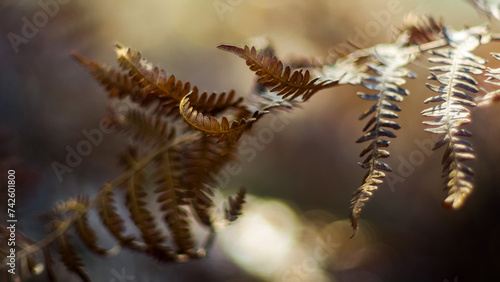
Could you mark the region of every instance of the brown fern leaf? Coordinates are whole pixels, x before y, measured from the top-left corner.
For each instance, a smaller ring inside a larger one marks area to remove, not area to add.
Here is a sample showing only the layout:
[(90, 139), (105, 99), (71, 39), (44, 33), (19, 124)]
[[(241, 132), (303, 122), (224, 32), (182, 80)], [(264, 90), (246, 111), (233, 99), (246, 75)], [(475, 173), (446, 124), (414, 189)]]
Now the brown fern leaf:
[(97, 208), (99, 212), (99, 216), (104, 225), (107, 229), (120, 244), (120, 245), (134, 249), (139, 248), (133, 244), (135, 237), (133, 236), (126, 236), (122, 235), (125, 231), (125, 222), (121, 217), (116, 210), (114, 196), (114, 192), (109, 189), (105, 189), (99, 199)]
[(154, 216), (152, 214), (146, 207), (147, 205), (144, 198), (148, 195), (144, 190), (145, 177), (143, 169), (135, 169), (134, 166), (136, 165), (138, 153), (137, 148), (130, 147), (128, 153), (123, 157), (123, 161), (129, 169), (134, 169), (135, 173), (126, 183), (126, 205), (128, 208), (131, 215), (131, 218), (135, 225), (139, 230), (146, 245), (146, 252), (153, 257), (161, 261), (172, 261), (174, 258), (173, 252), (163, 244), (166, 239), (162, 233), (157, 227)]
[(180, 158), (178, 149), (173, 148), (166, 153), (159, 156), (156, 161), (156, 169), (155, 174), (157, 187), (155, 191), (158, 194), (157, 201), (160, 205), (160, 211), (164, 213), (164, 219), (172, 235), (174, 244), (177, 248), (177, 254), (186, 254), (191, 257), (195, 257), (196, 253), (193, 239), (190, 230), (190, 224), (188, 220), (188, 214), (184, 207), (189, 204), (189, 200), (193, 197), (189, 190), (182, 186), (181, 179), (182, 166), (180, 166)]
[(132, 79), (138, 82), (140, 86), (149, 90), (154, 96), (165, 100), (163, 107), (166, 108), (170, 108), (174, 105), (179, 103), (183, 97), (191, 91), (191, 86), (189, 82), (183, 83), (172, 75), (167, 78), (166, 72), (164, 70), (152, 65), (142, 58), (141, 52), (136, 51), (118, 44), (116, 44), (117, 59), (123, 70), (128, 72)]
[(434, 41), (440, 39), (444, 38), (444, 31), (445, 27), (440, 19), (429, 16), (419, 16), (412, 13), (406, 17), (404, 22), (404, 26), (398, 29), (399, 34), (406, 32), (410, 33), (409, 34), (409, 39), (407, 45), (419, 45)]
[(245, 198), (246, 192), (246, 188), (242, 187), (236, 195), (232, 197), (228, 197), (228, 205), (225, 209), (225, 218), (230, 222), (232, 222), (236, 220), (242, 213), (244, 203), (246, 203)]
[(175, 134), (175, 127), (170, 129), (167, 122), (160, 113), (154, 113), (141, 109), (131, 109), (122, 116), (118, 116), (115, 114), (109, 117), (112, 123), (117, 126), (119, 130), (128, 135), (132, 136), (134, 140), (140, 142), (148, 144), (163, 144), (169, 140), (171, 140)]
[(204, 133), (206, 136), (219, 138), (218, 143), (226, 140), (230, 143), (235, 143), (241, 136), (245, 130), (249, 129), (252, 124), (257, 119), (253, 118), (246, 119), (244, 118), (238, 121), (234, 120), (230, 126), (227, 117), (222, 117), (222, 121), (220, 122), (213, 116), (209, 116), (205, 115), (201, 112), (199, 112), (192, 107), (190, 101), (190, 95), (186, 95), (182, 100), (179, 107), (182, 117), (191, 127)]
[(84, 281), (91, 281), (87, 274), (85, 273), (84, 269), (84, 265), (81, 259), (77, 254), (71, 241), (70, 235), (66, 232), (59, 236), (58, 240), (59, 246), (59, 252), (61, 256), (61, 260), (64, 264), (68, 270), (76, 274)]
[(142, 106), (147, 106), (157, 99), (147, 88), (140, 86), (138, 82), (134, 80), (127, 74), (122, 72), (122, 71), (107, 67), (102, 65), (97, 62), (89, 60), (77, 53), (73, 53), (73, 57), (77, 59), (80, 63), (90, 70), (91, 75), (103, 85), (109, 93), (109, 98), (121, 98), (130, 97), (131, 100)]
[[(88, 219), (86, 211), (85, 213), (78, 217), (74, 224), (77, 233), (82, 241), (89, 249), (97, 254), (102, 255), (108, 255), (109, 251), (98, 246), (97, 243), (97, 236), (94, 231), (90, 226)], [(84, 210), (88, 210), (89, 200), (88, 202), (88, 197), (79, 196), (76, 201), (81, 205)]]
[(183, 186), (188, 187), (194, 194), (192, 201), (192, 205), (200, 221), (206, 226), (211, 227), (212, 223), (210, 216), (213, 205), (212, 200), (206, 195), (213, 195), (213, 190), (207, 186), (217, 186), (222, 184), (217, 183), (216, 176), (220, 174), (225, 165), (231, 162), (235, 158), (234, 151), (236, 147), (226, 143), (218, 143), (216, 138), (204, 136), (195, 142), (189, 144), (184, 148), (183, 163), (184, 172), (183, 177)]
[(271, 88), (271, 92), (277, 92), (285, 98), (291, 97), (291, 100), (301, 96), (304, 101), (308, 100), (313, 94), (322, 89), (336, 85), (336, 82), (329, 82), (325, 81), (317, 83), (318, 78), (311, 79), (309, 70), (304, 71), (300, 70), (292, 72), (289, 66), (284, 67), (282, 62), (268, 52), (264, 51), (257, 52), (255, 47), (250, 48), (247, 46), (241, 48), (229, 45), (219, 45), (219, 49), (233, 53), (246, 60), (247, 65), (254, 71), (259, 78), (258, 82), (263, 83), (264, 86)]

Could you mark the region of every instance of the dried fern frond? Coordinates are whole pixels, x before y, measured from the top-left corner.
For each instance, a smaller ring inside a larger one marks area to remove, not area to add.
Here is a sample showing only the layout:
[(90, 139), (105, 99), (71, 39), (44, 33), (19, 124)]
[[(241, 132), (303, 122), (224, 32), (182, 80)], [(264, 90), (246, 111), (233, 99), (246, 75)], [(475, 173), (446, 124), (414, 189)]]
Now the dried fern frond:
[(70, 236), (67, 231), (60, 236), (58, 240), (59, 246), (59, 252), (61, 256), (61, 260), (64, 264), (68, 270), (76, 274), (84, 281), (89, 282), (91, 281), (87, 274), (85, 273), (84, 269), (84, 265), (81, 259), (76, 252), (73, 245)]
[(433, 150), (446, 146), (446, 150), (443, 157), (443, 177), (445, 181), (445, 190), (448, 194), (442, 205), (446, 207), (455, 209), (460, 207), (473, 188), (473, 177), (474, 173), (470, 167), (466, 165), (464, 161), (476, 158), (471, 143), (461, 137), (471, 136), (471, 132), (461, 127), (471, 122), (469, 107), (476, 107), (473, 94), (478, 92), (477, 83), (473, 76), (482, 74), (486, 60), (471, 53), (475, 49), (481, 44), (481, 39), (488, 38), (488, 30), (482, 26), (460, 31), (453, 31), (446, 28), (446, 37), (451, 47), (434, 50), (430, 53), (437, 56), (428, 58), (430, 62), (441, 64), (430, 68), (431, 75), (429, 79), (438, 81), (441, 85), (427, 84), (427, 88), (440, 94), (426, 99), (424, 103), (439, 102), (440, 104), (422, 111), (423, 116), (436, 118), (431, 121), (423, 121), (428, 127), (426, 131), (436, 134), (443, 134), (442, 138), (434, 145)]
[(409, 39), (407, 45), (418, 45), (423, 44), (437, 40), (443, 38), (444, 34), (444, 26), (441, 20), (430, 16), (419, 16), (415, 14), (411, 13), (405, 18), (403, 27), (398, 29), (399, 34), (406, 32), (409, 33)]
[(251, 117), (247, 119), (243, 118), (238, 121), (234, 120), (230, 125), (227, 117), (222, 117), (222, 121), (220, 122), (213, 116), (206, 116), (203, 112), (199, 112), (191, 106), (190, 95), (186, 95), (182, 100), (179, 107), (180, 112), (184, 120), (193, 128), (202, 132), (207, 136), (212, 137), (218, 137), (220, 142), (226, 140), (230, 143), (235, 143), (241, 136), (245, 130), (249, 129), (251, 125), (256, 119)]
[(183, 186), (187, 188), (194, 193), (191, 205), (196, 213), (198, 218), (205, 226), (212, 227), (211, 214), (211, 210), (213, 206), (213, 202), (207, 195), (213, 195), (213, 190), (208, 186), (215, 187), (220, 184), (216, 182), (215, 177), (219, 175), (224, 166), (234, 160), (236, 147), (225, 142), (221, 143), (217, 142), (217, 138), (204, 136), (193, 143), (186, 145), (183, 149), (183, 161), (182, 165), (184, 170), (183, 177)]
[(361, 81), (367, 76), (365, 72), (369, 69), (367, 65), (372, 59), (372, 49), (359, 49), (361, 50), (356, 50), (342, 57), (336, 59), (332, 64), (324, 65), (321, 70), (321, 80), (328, 81), (336, 81), (340, 85), (346, 84), (357, 85), (361, 84)]
[(165, 99), (171, 99), (178, 103), (179, 103), (181, 99), (191, 91), (191, 86), (189, 82), (185, 84), (178, 80), (172, 75), (168, 77), (165, 71), (155, 66), (143, 59), (141, 53), (130, 48), (125, 47), (120, 44), (116, 44), (116, 48), (117, 58), (121, 68), (131, 76), (133, 80), (137, 81), (141, 87), (146, 87), (151, 91), (152, 95)]
[(121, 246), (128, 247), (132, 249), (144, 251), (135, 243), (135, 237), (131, 235), (127, 236), (123, 235), (125, 231), (125, 222), (117, 211), (115, 206), (114, 193), (112, 190), (105, 190), (99, 200), (97, 204), (97, 208), (99, 212), (99, 216), (102, 222), (105, 227), (113, 236), (117, 240)]
[(289, 66), (284, 67), (283, 63), (274, 56), (265, 51), (258, 52), (254, 47), (250, 48), (247, 46), (241, 48), (229, 45), (219, 45), (219, 49), (233, 53), (244, 59), (250, 68), (259, 78), (258, 82), (263, 83), (263, 85), (270, 88), (272, 92), (277, 92), (285, 98), (289, 97), (292, 100), (300, 96), (305, 101), (318, 91), (325, 88), (334, 86), (337, 83), (325, 81), (317, 83), (318, 78), (311, 79), (310, 72), (308, 71), (297, 70), (293, 72)]
[(77, 59), (80, 63), (88, 69), (93, 77), (101, 83), (109, 93), (109, 98), (122, 98), (129, 97), (134, 102), (143, 106), (146, 106), (155, 100), (148, 89), (139, 85), (137, 81), (132, 79), (128, 74), (120, 70), (118, 70), (104, 66), (97, 62), (88, 60), (88, 59), (77, 53), (73, 53), (73, 57)]
[(383, 181), (386, 172), (392, 171), (391, 167), (386, 163), (378, 159), (389, 157), (389, 152), (381, 148), (388, 147), (390, 141), (384, 137), (395, 138), (396, 136), (390, 129), (396, 130), (400, 128), (399, 124), (392, 120), (398, 117), (397, 112), (402, 111), (394, 102), (399, 102), (403, 101), (403, 97), (410, 93), (400, 86), (406, 83), (405, 77), (415, 78), (415, 74), (403, 67), (414, 60), (416, 56), (400, 45), (378, 45), (373, 48), (373, 54), (374, 62), (367, 64), (377, 75), (367, 75), (361, 84), (371, 90), (375, 90), (376, 94), (358, 93), (358, 96), (364, 100), (375, 101), (375, 104), (361, 115), (359, 119), (361, 120), (371, 115), (370, 119), (364, 128), (365, 134), (355, 142), (359, 143), (370, 141), (370, 144), (364, 148), (360, 155), (362, 157), (367, 155), (366, 159), (359, 165), (364, 169), (369, 169), (364, 178), (362, 186), (355, 191), (351, 200), (350, 211), (351, 224), (355, 233), (358, 227), (358, 221), (362, 209), (373, 193)]
[(77, 60), (90, 70), (93, 77), (103, 84), (110, 93), (110, 97), (130, 97), (132, 101), (142, 106), (148, 106), (156, 101), (161, 113), (167, 115), (178, 115), (178, 106), (182, 98), (192, 91), (198, 92), (196, 86), (192, 88), (189, 82), (185, 83), (176, 79), (174, 75), (167, 76), (166, 72), (162, 69), (154, 67), (143, 58), (140, 52), (125, 47), (117, 43), (116, 47), (117, 57), (122, 71), (117, 70), (106, 67), (96, 62), (87, 59), (80, 55), (75, 53), (74, 56)]
[(182, 185), (180, 172), (182, 171), (181, 165), (180, 152), (173, 148), (164, 154), (160, 155), (156, 161), (156, 169), (155, 174), (157, 187), (154, 193), (158, 193), (157, 201), (160, 205), (160, 210), (163, 214), (164, 220), (168, 226), (173, 238), (174, 244), (177, 248), (177, 254), (186, 254), (191, 257), (196, 255), (194, 248), (194, 242), (190, 230), (190, 224), (188, 220), (188, 214), (185, 209), (193, 195)]
[[(496, 89), (496, 90), (489, 92), (488, 92), (479, 100), (478, 105), (482, 107), (486, 106), (490, 106), (492, 103), (497, 102), (500, 100), (500, 89)], [(495, 88), (499, 88), (500, 84), (500, 68), (493, 69), (488, 67), (487, 69), (487, 73), (485, 75), (487, 78), (484, 80), (485, 82), (495, 86)], [(500, 53), (491, 53), (491, 54), (496, 60), (500, 60)]]
[[(111, 250), (107, 250), (97, 245), (97, 236), (94, 230), (90, 225), (88, 221), (87, 213), (85, 212), (84, 214), (78, 217), (74, 224), (77, 233), (82, 241), (86, 246), (90, 250), (97, 254), (105, 256), (111, 253)], [(89, 204), (88, 197), (79, 196), (76, 200), (82, 207), (83, 209), (88, 210)]]
[(497, 20), (500, 20), (500, 1), (496, 0), (469, 0), (470, 3), (479, 11), (485, 15), (489, 18), (493, 17)]
[[(155, 258), (161, 261), (172, 261), (174, 256), (172, 252), (163, 244), (166, 240), (166, 238), (158, 228), (153, 215), (147, 207), (146, 200), (145, 198), (147, 195), (144, 188), (145, 180), (145, 172), (141, 169), (134, 169), (134, 175), (125, 183), (126, 195), (126, 205), (129, 210), (132, 220), (139, 230), (143, 240), (146, 245), (146, 252)], [(129, 168), (134, 168), (137, 162), (138, 153), (137, 148), (130, 147), (126, 155), (123, 156), (123, 163)]]
[(225, 217), (229, 222), (233, 222), (234, 221), (242, 214), (243, 206), (246, 202), (245, 198), (246, 192), (246, 188), (242, 187), (235, 196), (231, 197), (232, 196), (228, 197), (228, 201), (227, 205), (224, 210), (225, 210)]
[(109, 117), (112, 123), (117, 126), (119, 130), (128, 135), (132, 136), (134, 140), (143, 143), (144, 145), (149, 144), (164, 144), (170, 140), (172, 140), (175, 135), (175, 128), (168, 125), (168, 123), (160, 113), (152, 113), (151, 111), (147, 111), (140, 108), (134, 109), (135, 108), (129, 110), (121, 116), (116, 113), (114, 113)]

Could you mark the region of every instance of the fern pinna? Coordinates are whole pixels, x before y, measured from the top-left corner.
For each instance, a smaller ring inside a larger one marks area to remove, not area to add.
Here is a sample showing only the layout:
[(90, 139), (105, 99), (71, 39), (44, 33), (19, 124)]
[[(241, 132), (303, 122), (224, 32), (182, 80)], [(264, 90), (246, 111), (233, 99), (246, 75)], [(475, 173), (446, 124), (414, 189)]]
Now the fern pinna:
[[(235, 91), (219, 93), (200, 92), (196, 86), (181, 81), (143, 59), (140, 52), (117, 44), (116, 49), (119, 68), (111, 68), (77, 54), (73, 55), (108, 91), (110, 99), (127, 100), (128, 109), (124, 112), (112, 109), (106, 118), (128, 138), (127, 150), (120, 156), (124, 173), (103, 186), (91, 201), (83, 195), (58, 204), (51, 213), (51, 233), (43, 240), (34, 242), (19, 233), (19, 244), (22, 248), (16, 258), (33, 274), (40, 273), (36, 254), (42, 252), (48, 277), (52, 280), (58, 279), (52, 269), (52, 248), (57, 246), (64, 265), (84, 281), (91, 280), (84, 270), (84, 265), (72, 243), (76, 235), (87, 248), (98, 255), (109, 256), (124, 248), (146, 255), (160, 262), (181, 262), (205, 257), (215, 235), (213, 195), (217, 184), (214, 178), (227, 163), (235, 159), (238, 142), (263, 117), (277, 109), (288, 110), (324, 89), (346, 84), (364, 86), (368, 91), (356, 93), (361, 99), (374, 103), (358, 119), (368, 120), (363, 130), (364, 134), (355, 142), (367, 144), (360, 154), (364, 159), (359, 165), (367, 171), (360, 186), (354, 192), (350, 206), (350, 218), (354, 233), (358, 229), (360, 214), (366, 203), (391, 171), (388, 147), (400, 126), (396, 120), (401, 113), (400, 103), (410, 91), (405, 85), (407, 78), (416, 78), (409, 67), (427, 51), (431, 53), (430, 81), (426, 86), (439, 95), (424, 99), (424, 103), (440, 103), (423, 111), (427, 131), (441, 136), (434, 149), (445, 147), (442, 165), (447, 196), (444, 201), (445, 206), (456, 209), (460, 207), (473, 188), (473, 170), (464, 161), (476, 158), (471, 143), (463, 138), (472, 136), (463, 126), (471, 122), (470, 109), (477, 105), (487, 106), (499, 100), (498, 82), (500, 70), (488, 67), (486, 60), (472, 53), (478, 46), (500, 38), (492, 33), (486, 25), (455, 31), (434, 19), (413, 19), (402, 30), (393, 44), (381, 44), (337, 56), (332, 63), (307, 65), (294, 69), (276, 58), (272, 48), (238, 47), (223, 44), (217, 48), (233, 53), (242, 58), (258, 78), (246, 100), (237, 97)], [(102, 224), (117, 242), (115, 247), (106, 248), (98, 244), (98, 234), (88, 220), (88, 211), (95, 209)], [(236, 220), (244, 208), (246, 189), (243, 188), (223, 205), (224, 218), (229, 222)], [(197, 222), (208, 230), (205, 242), (199, 245), (194, 238), (191, 227)], [(117, 204), (123, 201), (130, 214), (129, 220), (118, 211)], [(485, 82), (489, 89), (481, 87), (479, 77), (486, 69)], [(5, 240), (9, 231), (0, 225), (0, 240)], [(138, 231), (134, 233), (127, 229), (127, 225), (134, 225)], [(493, 53), (494, 59), (499, 59), (500, 55)]]

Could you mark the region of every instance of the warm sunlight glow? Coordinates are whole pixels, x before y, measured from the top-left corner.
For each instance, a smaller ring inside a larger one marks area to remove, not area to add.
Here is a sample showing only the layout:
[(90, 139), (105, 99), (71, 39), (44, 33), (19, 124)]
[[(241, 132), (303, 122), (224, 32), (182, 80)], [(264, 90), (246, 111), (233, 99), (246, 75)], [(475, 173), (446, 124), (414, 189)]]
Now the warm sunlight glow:
[(220, 233), (220, 242), (225, 252), (242, 268), (251, 273), (264, 279), (272, 277), (278, 271), (282, 269), (291, 253), (296, 246), (296, 235), (298, 231), (298, 222), (295, 214), (285, 203), (274, 200), (254, 199), (250, 200), (244, 214), (236, 223)]

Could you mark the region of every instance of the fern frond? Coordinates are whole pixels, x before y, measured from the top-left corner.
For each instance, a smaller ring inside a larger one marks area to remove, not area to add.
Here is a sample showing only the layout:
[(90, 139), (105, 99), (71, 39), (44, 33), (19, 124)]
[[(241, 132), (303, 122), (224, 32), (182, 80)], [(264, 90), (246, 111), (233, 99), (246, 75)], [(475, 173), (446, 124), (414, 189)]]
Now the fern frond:
[(372, 55), (372, 51), (369, 49), (363, 49), (359, 50), (356, 50), (351, 53), (344, 56), (336, 59), (332, 64), (324, 65), (320, 71), (322, 80), (330, 81), (334, 81), (341, 85), (346, 84), (357, 85), (361, 84), (361, 82), (367, 75), (365, 72), (369, 69), (367, 63), (373, 60)]
[[(77, 233), (82, 241), (86, 246), (88, 248), (95, 253), (100, 255), (104, 255), (104, 256), (109, 254), (109, 250), (102, 248), (97, 245), (97, 236), (94, 230), (90, 225), (88, 221), (87, 213), (85, 212), (83, 215), (79, 216), (74, 225)], [(87, 197), (79, 196), (76, 201), (81, 205), (82, 205), (83, 209), (88, 210), (89, 202)]]
[(188, 256), (194, 256), (196, 253), (194, 249), (194, 242), (190, 230), (190, 224), (188, 220), (188, 214), (185, 208), (192, 196), (186, 188), (182, 187), (181, 178), (182, 167), (180, 165), (180, 159), (178, 150), (172, 149), (161, 155), (156, 160), (156, 170), (155, 174), (157, 177), (156, 183), (157, 187), (155, 191), (158, 194), (157, 201), (160, 205), (160, 211), (164, 213), (164, 220), (168, 226), (173, 238), (174, 244), (177, 248), (177, 254), (188, 254)]
[(235, 143), (240, 138), (244, 131), (248, 129), (256, 119), (252, 118), (247, 119), (243, 118), (239, 121), (235, 120), (230, 125), (227, 117), (222, 117), (222, 121), (220, 122), (213, 116), (208, 116), (203, 113), (196, 110), (191, 106), (190, 95), (186, 95), (182, 100), (179, 107), (182, 117), (191, 127), (204, 133), (206, 136), (219, 138), (218, 143), (226, 140), (230, 143)]
[(138, 82), (122, 71), (107, 67), (98, 63), (98, 62), (88, 60), (88, 59), (77, 53), (73, 53), (73, 57), (77, 59), (80, 63), (88, 69), (93, 77), (102, 84), (109, 93), (109, 98), (121, 98), (130, 97), (131, 100), (142, 106), (147, 106), (153, 102), (155, 98), (147, 88), (140, 86)]
[[(134, 169), (135, 173), (126, 183), (126, 205), (129, 210), (132, 220), (139, 230), (143, 240), (147, 248), (147, 253), (162, 261), (164, 260), (171, 261), (171, 251), (166, 248), (162, 243), (164, 243), (166, 239), (157, 227), (154, 216), (152, 214), (147, 208), (145, 198), (147, 194), (144, 189), (145, 177), (143, 169)], [(138, 153), (137, 148), (130, 147), (128, 153), (123, 157), (123, 161), (128, 168), (132, 168), (136, 165)]]
[(310, 72), (308, 71), (297, 70), (293, 72), (289, 66), (284, 67), (283, 63), (274, 56), (264, 50), (259, 52), (254, 47), (250, 48), (247, 46), (241, 48), (229, 45), (219, 45), (219, 49), (233, 53), (244, 59), (249, 67), (259, 77), (258, 82), (262, 82), (264, 86), (271, 88), (271, 92), (277, 92), (285, 98), (291, 97), (292, 100), (300, 96), (305, 101), (318, 91), (325, 88), (334, 86), (337, 82), (325, 81), (317, 83), (318, 78), (311, 79)]
[(390, 141), (383, 137), (394, 138), (397, 136), (389, 129), (398, 130), (401, 126), (393, 120), (398, 117), (397, 112), (402, 111), (394, 102), (399, 102), (403, 101), (403, 96), (410, 94), (400, 86), (406, 83), (405, 77), (415, 78), (415, 74), (403, 67), (414, 60), (416, 56), (407, 49), (397, 45), (376, 45), (372, 51), (375, 62), (367, 64), (377, 75), (367, 75), (361, 84), (371, 90), (378, 91), (374, 94), (358, 93), (358, 96), (364, 100), (375, 101), (375, 104), (361, 115), (359, 119), (364, 119), (371, 115), (370, 119), (364, 128), (365, 133), (355, 142), (359, 143), (370, 141), (370, 144), (364, 148), (359, 157), (367, 156), (363, 162), (358, 164), (364, 169), (369, 169), (364, 178), (362, 186), (357, 189), (354, 193), (350, 204), (350, 214), (351, 224), (355, 233), (358, 227), (358, 221), (362, 209), (373, 193), (383, 181), (386, 172), (392, 171), (391, 167), (386, 163), (378, 159), (390, 157), (389, 151), (381, 148), (389, 146)]
[(409, 37), (407, 45), (419, 45), (434, 41), (443, 38), (443, 34), (445, 28), (441, 20), (430, 16), (418, 16), (412, 13), (405, 18), (403, 27), (399, 28), (399, 34), (406, 32), (409, 34)]
[(130, 235), (126, 236), (122, 235), (125, 231), (125, 222), (117, 211), (115, 206), (114, 193), (112, 190), (106, 190), (99, 199), (97, 204), (97, 208), (99, 212), (99, 216), (103, 224), (107, 229), (119, 243), (120, 245), (134, 249), (138, 248), (134, 243), (135, 237)]
[(85, 273), (84, 269), (84, 265), (81, 259), (77, 254), (71, 241), (70, 235), (66, 232), (60, 236), (58, 240), (59, 246), (59, 252), (61, 256), (61, 261), (63, 262), (67, 269), (76, 274), (84, 281), (91, 281), (87, 274)]
[(219, 174), (226, 164), (230, 163), (235, 157), (234, 152), (236, 147), (226, 143), (218, 143), (216, 138), (205, 136), (188, 145), (184, 148), (183, 161), (184, 172), (183, 177), (183, 186), (188, 187), (194, 194), (192, 201), (192, 205), (201, 223), (208, 227), (212, 227), (211, 214), (211, 210), (213, 206), (213, 202), (207, 195), (213, 195), (213, 190), (207, 186), (215, 186), (220, 184), (213, 178)]
[(143, 59), (141, 53), (130, 48), (125, 47), (120, 44), (116, 44), (116, 49), (117, 57), (120, 67), (130, 75), (132, 79), (138, 82), (140, 86), (148, 89), (154, 96), (162, 98), (166, 100), (171, 99), (175, 102), (179, 103), (181, 99), (191, 91), (191, 86), (189, 82), (184, 84), (180, 80), (176, 80), (174, 74), (168, 77), (165, 71), (155, 66)]
[(243, 206), (246, 203), (245, 198), (246, 192), (246, 188), (242, 187), (235, 196), (231, 197), (232, 196), (228, 197), (228, 203), (224, 210), (225, 210), (225, 217), (229, 222), (233, 222), (234, 221), (242, 214)]
[(470, 4), (471, 2), (477, 10), (485, 15), (489, 18), (493, 17), (497, 20), (500, 20), (500, 8), (499, 4), (497, 0), (469, 0)]
[[(497, 89), (491, 92), (487, 92), (479, 101), (477, 105), (482, 107), (491, 105), (492, 103), (497, 102), (500, 100), (500, 89)], [(495, 88), (499, 88), (500, 84), (500, 68), (493, 69), (488, 67), (487, 69), (487, 73), (485, 75), (487, 78), (484, 80), (485, 82), (495, 86)], [(500, 53), (491, 53), (491, 54), (496, 60), (500, 60)]]
[(442, 48), (431, 52), (436, 57), (429, 57), (430, 62), (442, 64), (431, 68), (431, 80), (436, 80), (442, 85), (427, 84), (427, 88), (440, 94), (426, 99), (423, 103), (440, 102), (440, 104), (422, 111), (422, 115), (436, 119), (423, 122), (430, 127), (425, 129), (428, 132), (445, 135), (434, 145), (433, 150), (446, 146), (446, 150), (442, 160), (443, 170), (442, 176), (445, 180), (445, 190), (448, 194), (443, 203), (445, 207), (456, 209), (460, 207), (473, 188), (473, 177), (474, 173), (470, 167), (466, 165), (464, 161), (476, 158), (471, 143), (461, 137), (471, 136), (471, 132), (461, 127), (471, 122), (469, 107), (475, 107), (473, 93), (478, 93), (477, 82), (472, 75), (482, 74), (486, 60), (471, 53), (475, 49), (481, 44), (481, 34), (477, 34), (475, 31), (489, 32), (479, 27), (462, 31), (446, 30), (446, 36), (452, 48)]
[(117, 114), (113, 114), (110, 118), (114, 125), (117, 125), (118, 129), (128, 135), (132, 136), (134, 140), (148, 144), (163, 144), (172, 139), (175, 134), (175, 127), (169, 127), (167, 122), (160, 113), (154, 113), (141, 109), (130, 109), (122, 116), (117, 116)]

